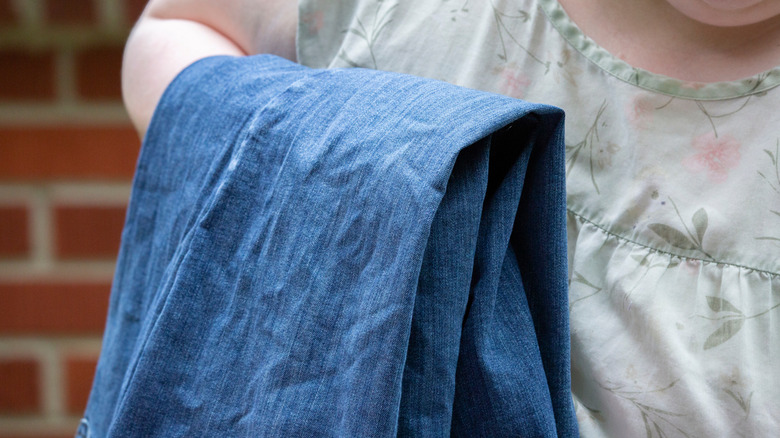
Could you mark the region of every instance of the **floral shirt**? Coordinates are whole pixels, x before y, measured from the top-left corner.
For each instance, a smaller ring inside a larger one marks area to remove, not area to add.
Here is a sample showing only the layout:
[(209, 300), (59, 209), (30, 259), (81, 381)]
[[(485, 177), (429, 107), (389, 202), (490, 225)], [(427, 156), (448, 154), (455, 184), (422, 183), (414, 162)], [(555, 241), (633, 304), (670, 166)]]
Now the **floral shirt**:
[(555, 0), (425, 0), (404, 2), (397, 0), (301, 0), (298, 36), (298, 61), (313, 67), (367, 67), (419, 75), (561, 107), (566, 111), (568, 222), (573, 395), (582, 437), (659, 437), (776, 436), (780, 427), (780, 129), (780, 67), (739, 81), (693, 84), (637, 69), (616, 58), (579, 31)]

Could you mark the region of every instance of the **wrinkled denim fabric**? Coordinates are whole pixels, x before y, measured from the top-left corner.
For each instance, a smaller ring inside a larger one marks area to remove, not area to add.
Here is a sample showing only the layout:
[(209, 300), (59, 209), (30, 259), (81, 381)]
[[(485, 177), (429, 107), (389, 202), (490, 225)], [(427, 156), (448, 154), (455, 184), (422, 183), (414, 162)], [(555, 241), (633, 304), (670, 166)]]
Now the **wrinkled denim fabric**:
[(353, 437), (422, 437), (577, 436), (570, 390), (566, 263), (563, 115), (559, 109), (404, 75), (358, 69), (314, 70), (271, 56), (206, 58), (189, 67), (169, 86), (156, 110), (139, 158), (115, 277), (101, 356), (79, 436), (190, 437), (208, 436)]

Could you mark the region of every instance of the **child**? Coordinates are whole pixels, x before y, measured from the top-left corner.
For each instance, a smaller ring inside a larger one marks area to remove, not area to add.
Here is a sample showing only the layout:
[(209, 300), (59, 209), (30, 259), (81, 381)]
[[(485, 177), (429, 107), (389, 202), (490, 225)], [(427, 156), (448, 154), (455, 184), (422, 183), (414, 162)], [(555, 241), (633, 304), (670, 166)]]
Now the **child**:
[(366, 0), (323, 1), (301, 0), (299, 7), (280, 0), (152, 0), (128, 43), (123, 81), (127, 106), (139, 131), (143, 133), (160, 94), (177, 72), (196, 59), (218, 54), (274, 53), (313, 67), (365, 67), (409, 73), (562, 107), (567, 113), (566, 127), (570, 293), (573, 394), (582, 436), (774, 436), (780, 427), (780, 377), (775, 368), (780, 359), (780, 114), (780, 2), (769, 0), (639, 0), (628, 2), (613, 0), (420, 1)]

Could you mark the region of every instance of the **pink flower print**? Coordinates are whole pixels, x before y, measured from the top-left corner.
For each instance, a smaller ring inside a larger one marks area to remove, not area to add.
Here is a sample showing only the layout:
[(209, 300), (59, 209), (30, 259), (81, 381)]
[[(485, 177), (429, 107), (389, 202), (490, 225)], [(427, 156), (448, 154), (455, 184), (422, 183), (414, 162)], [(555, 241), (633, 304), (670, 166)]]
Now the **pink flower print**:
[(520, 72), (512, 69), (507, 68), (502, 71), (501, 76), (503, 80), (502, 89), (503, 94), (517, 98), (523, 98), (527, 89), (531, 82), (531, 81), (527, 76)]
[(684, 272), (691, 276), (695, 276), (699, 275), (700, 271), (701, 263), (699, 260), (687, 259), (682, 262), (680, 266), (682, 267)]
[(648, 95), (644, 94), (639, 94), (633, 98), (631, 102), (627, 106), (626, 111), (629, 122), (637, 129), (645, 129), (652, 122), (655, 106)]
[(322, 10), (318, 10), (304, 15), (301, 19), (302, 23), (305, 25), (306, 31), (309, 35), (316, 35), (323, 27), (323, 20), (324, 14)]
[(684, 159), (682, 164), (692, 172), (698, 172), (706, 170), (710, 181), (718, 183), (723, 182), (727, 179), (729, 169), (736, 167), (740, 159), (740, 143), (731, 136), (727, 135), (716, 137), (711, 132), (694, 138), (692, 142), (693, 148), (699, 152)]

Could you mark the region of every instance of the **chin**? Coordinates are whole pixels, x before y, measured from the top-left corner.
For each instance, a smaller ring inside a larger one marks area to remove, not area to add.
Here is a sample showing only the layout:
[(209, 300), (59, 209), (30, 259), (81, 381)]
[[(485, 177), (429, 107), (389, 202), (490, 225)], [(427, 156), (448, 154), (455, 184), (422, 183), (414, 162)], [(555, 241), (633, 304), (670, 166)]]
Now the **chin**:
[(772, 0), (666, 0), (669, 4), (681, 13), (691, 19), (709, 25), (723, 27), (732, 27), (752, 25), (780, 16), (780, 1)]
[(733, 12), (748, 8), (751, 8), (766, 0), (702, 0), (700, 1), (713, 9), (721, 11)]

